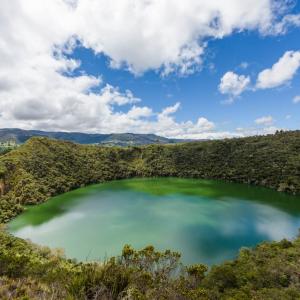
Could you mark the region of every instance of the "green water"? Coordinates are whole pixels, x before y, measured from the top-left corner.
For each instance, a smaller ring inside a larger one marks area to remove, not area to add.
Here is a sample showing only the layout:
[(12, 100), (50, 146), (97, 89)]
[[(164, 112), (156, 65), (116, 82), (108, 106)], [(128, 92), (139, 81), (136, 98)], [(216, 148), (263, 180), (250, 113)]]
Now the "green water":
[(240, 247), (252, 246), (264, 240), (279, 240), (283, 238), (292, 238), (296, 236), (300, 227), (300, 198), (257, 187), (213, 181), (188, 179), (160, 178), (156, 179), (136, 179), (116, 181), (80, 189), (55, 197), (43, 204), (29, 208), (9, 224), (9, 231), (17, 236), (31, 240), (36, 243), (54, 248), (64, 248), (67, 256), (81, 260), (103, 259), (120, 254), (124, 244), (130, 244), (137, 249), (150, 244), (160, 249), (169, 249), (181, 251), (184, 263), (204, 262), (210, 265), (236, 256)]

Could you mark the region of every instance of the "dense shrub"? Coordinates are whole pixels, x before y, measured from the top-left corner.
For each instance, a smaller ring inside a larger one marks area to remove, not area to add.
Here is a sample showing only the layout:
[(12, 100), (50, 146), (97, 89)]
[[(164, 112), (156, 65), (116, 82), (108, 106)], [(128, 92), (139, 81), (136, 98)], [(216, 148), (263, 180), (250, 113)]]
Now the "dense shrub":
[(158, 252), (151, 246), (138, 251), (132, 249), (129, 245), (125, 246), (120, 257), (114, 257), (103, 263), (80, 263), (64, 258), (60, 251), (53, 252), (46, 248), (38, 247), (23, 240), (11, 236), (4, 231), (0, 231), (0, 297), (4, 299), (150, 299), (201, 299), (205, 300), (226, 299), (300, 299), (300, 239), (291, 242), (286, 240), (276, 243), (264, 243), (253, 249), (243, 249), (237, 259), (214, 267), (210, 270), (202, 264), (185, 267), (180, 262), (180, 254), (172, 251)]

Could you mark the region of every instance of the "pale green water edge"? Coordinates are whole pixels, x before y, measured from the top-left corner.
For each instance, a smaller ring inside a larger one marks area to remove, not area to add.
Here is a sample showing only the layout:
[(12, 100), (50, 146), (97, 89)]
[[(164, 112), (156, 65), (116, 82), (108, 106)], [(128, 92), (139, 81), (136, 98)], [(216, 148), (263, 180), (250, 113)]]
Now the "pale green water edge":
[(151, 179), (135, 179), (116, 181), (95, 185), (80, 189), (55, 197), (43, 204), (31, 207), (9, 223), (8, 230), (15, 235), (52, 248), (64, 248), (67, 256), (81, 260), (103, 259), (120, 254), (124, 244), (130, 244), (137, 249), (151, 244), (161, 250), (172, 249), (182, 253), (184, 263), (202, 262), (210, 265), (235, 257), (241, 247), (253, 246), (261, 241), (295, 237), (300, 227), (300, 197), (291, 196), (266, 189), (244, 185), (205, 180), (166, 178), (155, 178)]

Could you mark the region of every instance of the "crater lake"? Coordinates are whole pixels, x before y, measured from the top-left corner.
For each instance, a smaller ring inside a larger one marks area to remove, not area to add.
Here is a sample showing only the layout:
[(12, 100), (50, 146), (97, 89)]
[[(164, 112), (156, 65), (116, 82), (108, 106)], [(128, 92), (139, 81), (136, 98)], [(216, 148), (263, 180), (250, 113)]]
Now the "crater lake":
[(25, 211), (9, 223), (8, 230), (14, 235), (51, 248), (63, 248), (67, 257), (74, 258), (82, 261), (91, 260), (103, 260), (120, 254), (124, 245), (129, 244), (138, 249), (151, 245), (160, 250), (170, 249), (181, 252), (183, 263), (204, 263), (210, 265), (235, 257), (241, 247), (251, 247), (262, 241), (296, 237), (300, 224), (300, 198), (263, 188), (246, 185), (207, 180), (170, 178), (156, 178), (142, 179), (138, 178), (104, 183), (81, 188), (55, 197), (42, 204), (26, 207)]

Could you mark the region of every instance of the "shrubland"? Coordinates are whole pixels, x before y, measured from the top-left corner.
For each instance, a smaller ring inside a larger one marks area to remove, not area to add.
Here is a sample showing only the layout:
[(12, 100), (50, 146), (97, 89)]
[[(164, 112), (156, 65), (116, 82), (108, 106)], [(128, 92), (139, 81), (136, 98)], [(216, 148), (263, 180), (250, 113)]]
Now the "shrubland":
[(119, 257), (114, 257), (102, 263), (93, 262), (81, 263), (65, 258), (59, 250), (54, 251), (36, 246), (19, 238), (12, 237), (4, 231), (0, 231), (0, 299), (146, 299), (197, 299), (201, 300), (230, 299), (259, 299), (263, 300), (300, 299), (300, 239), (262, 244), (253, 249), (242, 249), (237, 259), (212, 267), (209, 271), (206, 266), (199, 264), (186, 267), (180, 263), (180, 254), (172, 251), (158, 252), (151, 246), (138, 251), (126, 245)]

